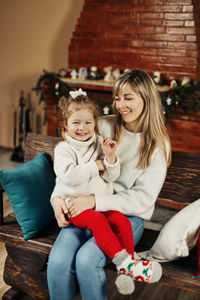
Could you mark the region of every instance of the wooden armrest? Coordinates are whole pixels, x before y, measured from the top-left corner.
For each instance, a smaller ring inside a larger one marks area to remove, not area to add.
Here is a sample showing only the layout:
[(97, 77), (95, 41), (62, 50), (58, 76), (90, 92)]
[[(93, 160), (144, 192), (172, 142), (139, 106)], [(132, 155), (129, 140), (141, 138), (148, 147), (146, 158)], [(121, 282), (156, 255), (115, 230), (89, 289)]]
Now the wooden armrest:
[(168, 199), (162, 198), (158, 198), (156, 202), (156, 205), (163, 207), (175, 209), (180, 210), (184, 208), (185, 207), (191, 203), (182, 203), (178, 202)]

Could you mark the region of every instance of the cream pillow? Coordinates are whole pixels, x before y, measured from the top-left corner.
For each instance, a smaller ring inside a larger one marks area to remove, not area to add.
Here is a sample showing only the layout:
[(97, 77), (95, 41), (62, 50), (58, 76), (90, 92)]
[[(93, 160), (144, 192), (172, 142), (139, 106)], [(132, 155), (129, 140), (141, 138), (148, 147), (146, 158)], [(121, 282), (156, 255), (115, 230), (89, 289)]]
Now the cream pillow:
[(144, 258), (164, 262), (175, 260), (181, 257), (188, 256), (191, 249), (197, 244), (198, 236), (200, 229), (200, 199), (197, 200), (180, 211), (173, 217), (167, 222), (160, 232), (154, 244), (150, 250), (138, 253), (136, 254), (139, 258), (143, 257)]

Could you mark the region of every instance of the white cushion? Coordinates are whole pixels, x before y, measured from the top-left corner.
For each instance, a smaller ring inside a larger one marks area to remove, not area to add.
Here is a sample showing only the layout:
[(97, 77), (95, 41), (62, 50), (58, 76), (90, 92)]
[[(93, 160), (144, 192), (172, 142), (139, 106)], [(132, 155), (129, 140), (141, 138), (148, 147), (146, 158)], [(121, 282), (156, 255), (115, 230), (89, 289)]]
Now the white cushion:
[(144, 258), (164, 262), (175, 260), (181, 257), (188, 256), (190, 251), (197, 243), (199, 233), (200, 229), (200, 199), (197, 200), (180, 211), (173, 217), (167, 222), (160, 232), (154, 244), (150, 250), (138, 253), (136, 254), (139, 258), (143, 257)]

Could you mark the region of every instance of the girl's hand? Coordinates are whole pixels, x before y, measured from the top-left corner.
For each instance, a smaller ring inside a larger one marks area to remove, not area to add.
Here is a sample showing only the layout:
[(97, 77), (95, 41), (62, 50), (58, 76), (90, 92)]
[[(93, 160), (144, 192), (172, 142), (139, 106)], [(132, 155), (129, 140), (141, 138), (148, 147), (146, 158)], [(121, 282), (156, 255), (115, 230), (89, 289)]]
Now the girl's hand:
[(59, 227), (66, 227), (70, 225), (71, 221), (67, 220), (66, 215), (67, 217), (68, 211), (68, 210), (67, 206), (65, 202), (62, 198), (55, 196), (57, 197), (53, 197), (51, 202), (54, 210), (55, 217), (57, 221)]
[(103, 173), (105, 169), (105, 164), (104, 166), (103, 160), (99, 160), (101, 159), (95, 161), (97, 165), (98, 169), (100, 173)]
[(103, 150), (105, 154), (106, 157), (106, 161), (107, 159), (108, 163), (113, 164), (115, 163), (117, 159), (115, 153), (117, 146), (117, 145), (116, 141), (115, 141), (110, 138), (104, 138), (102, 144)]
[(87, 196), (80, 196), (75, 198), (71, 198), (68, 202), (67, 207), (68, 205), (68, 214), (70, 218), (72, 218), (76, 217), (82, 212), (88, 209), (94, 209), (96, 204), (94, 195), (91, 195)]

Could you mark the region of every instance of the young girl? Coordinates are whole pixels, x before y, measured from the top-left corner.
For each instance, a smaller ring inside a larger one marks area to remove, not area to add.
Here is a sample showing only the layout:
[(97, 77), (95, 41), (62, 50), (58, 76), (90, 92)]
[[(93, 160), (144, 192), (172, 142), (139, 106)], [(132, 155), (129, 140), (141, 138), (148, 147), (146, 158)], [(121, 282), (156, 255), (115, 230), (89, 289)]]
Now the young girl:
[[(122, 213), (128, 218), (131, 223), (134, 237), (134, 244), (136, 245), (140, 239), (143, 231), (143, 220), (150, 220), (155, 206), (155, 202), (164, 182), (168, 165), (170, 162), (170, 142), (164, 122), (164, 118), (159, 94), (153, 81), (147, 73), (139, 70), (131, 70), (121, 75), (115, 83), (113, 91), (114, 105), (116, 112), (116, 117), (112, 116), (101, 118), (98, 125), (102, 136), (109, 136), (118, 142), (116, 153), (120, 160), (120, 175), (113, 184), (114, 192), (111, 196), (99, 193), (71, 198), (67, 208), (62, 198), (56, 196), (52, 198), (52, 203), (58, 223), (62, 229), (50, 253), (48, 265), (48, 282), (50, 295), (52, 300), (70, 299), (73, 300), (76, 292), (76, 278), (77, 278), (82, 299), (87, 300), (107, 300), (106, 278), (104, 270), (105, 265), (110, 261), (104, 253), (97, 245), (90, 233), (71, 226), (67, 227), (68, 223), (63, 212), (72, 213), (72, 209), (77, 209), (80, 213), (88, 209), (92, 209), (103, 212), (113, 209)], [(119, 271), (119, 276), (128, 277), (135, 276), (131, 272), (121, 276), (120, 267), (117, 267)]]
[[(65, 202), (70, 204), (70, 198), (93, 193), (99, 193), (109, 195), (113, 193), (113, 182), (119, 177), (120, 171), (119, 160), (115, 154), (117, 143), (110, 138), (102, 138), (95, 131), (98, 113), (95, 105), (87, 96), (86, 92), (79, 89), (78, 91), (70, 92), (70, 97), (67, 99), (62, 99), (59, 104), (62, 112), (63, 121), (62, 126), (64, 141), (57, 145), (54, 152), (54, 168), (56, 175), (56, 185), (53, 194), (62, 198)], [(116, 282), (119, 291), (124, 294), (129, 294), (133, 292), (134, 288), (134, 284), (132, 279), (134, 273), (134, 278), (143, 281), (154, 282), (159, 280), (161, 276), (161, 269), (159, 264), (145, 261), (137, 261), (133, 259), (134, 251), (133, 235), (130, 221), (120, 212), (112, 210), (101, 213), (92, 209), (88, 209), (79, 214), (78, 210), (71, 208), (71, 211), (68, 215), (74, 225), (82, 229), (91, 230), (96, 242), (105, 254), (112, 259), (120, 271), (120, 274), (130, 275), (132, 276), (120, 276)], [(103, 152), (105, 155), (105, 159), (101, 160)], [(98, 173), (103, 171), (100, 177)]]

